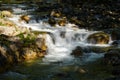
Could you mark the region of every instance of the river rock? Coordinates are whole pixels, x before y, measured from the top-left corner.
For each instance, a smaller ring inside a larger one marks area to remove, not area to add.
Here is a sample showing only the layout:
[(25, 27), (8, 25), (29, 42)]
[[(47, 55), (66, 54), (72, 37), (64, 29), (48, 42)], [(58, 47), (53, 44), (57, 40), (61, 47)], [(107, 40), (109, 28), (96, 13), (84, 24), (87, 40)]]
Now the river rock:
[(117, 49), (111, 49), (106, 52), (104, 56), (104, 61), (106, 64), (115, 65), (120, 65), (120, 49), (119, 48)]
[(58, 21), (59, 26), (65, 26), (67, 22), (67, 21), (66, 17), (64, 17)]
[(23, 15), (20, 17), (20, 21), (25, 21), (27, 23), (30, 21), (30, 17), (27, 15)]
[(83, 49), (79, 46), (78, 46), (72, 51), (71, 55), (73, 55), (77, 57), (82, 55), (83, 53)]
[(61, 16), (61, 12), (58, 10), (53, 10), (52, 12), (51, 10), (50, 16), (54, 17), (58, 17), (57, 18)]
[(55, 26), (57, 22), (56, 21), (54, 18), (49, 18), (48, 22), (51, 26)]
[(102, 32), (96, 32), (98, 33), (94, 33), (88, 36), (87, 41), (88, 43), (97, 44), (108, 44), (110, 36), (106, 33)]

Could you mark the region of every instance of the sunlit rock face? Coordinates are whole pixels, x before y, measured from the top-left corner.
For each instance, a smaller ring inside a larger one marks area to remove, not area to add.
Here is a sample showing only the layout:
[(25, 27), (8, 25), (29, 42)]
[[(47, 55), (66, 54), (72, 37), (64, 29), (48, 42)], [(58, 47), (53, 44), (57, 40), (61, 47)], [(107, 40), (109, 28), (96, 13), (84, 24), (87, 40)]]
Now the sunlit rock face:
[(0, 34), (3, 34), (9, 36), (15, 36), (21, 33), (25, 33), (26, 31), (30, 32), (29, 31), (27, 28), (21, 27), (13, 27), (15, 26), (10, 27), (4, 26), (0, 26)]
[[(45, 54), (46, 56), (46, 54), (47, 47), (45, 43), (45, 39), (44, 35), (43, 37), (38, 35), (34, 35), (34, 33), (30, 32), (28, 31), (30, 30), (26, 31), (27, 32), (23, 33), (22, 32), (17, 35), (11, 36), (3, 34), (0, 35), (0, 72), (2, 72), (6, 70), (6, 69), (12, 65), (17, 64), (17, 63), (22, 61), (26, 61), (40, 57), (44, 57)], [(42, 35), (41, 33), (40, 35)]]
[(7, 11), (1, 11), (0, 14), (1, 16), (6, 17), (12, 17), (13, 14), (9, 11), (5, 10)]
[(92, 33), (89, 37), (88, 35), (87, 41), (88, 43), (97, 44), (108, 44), (108, 43), (110, 40), (110, 36), (107, 34), (103, 32), (98, 32), (93, 34)]

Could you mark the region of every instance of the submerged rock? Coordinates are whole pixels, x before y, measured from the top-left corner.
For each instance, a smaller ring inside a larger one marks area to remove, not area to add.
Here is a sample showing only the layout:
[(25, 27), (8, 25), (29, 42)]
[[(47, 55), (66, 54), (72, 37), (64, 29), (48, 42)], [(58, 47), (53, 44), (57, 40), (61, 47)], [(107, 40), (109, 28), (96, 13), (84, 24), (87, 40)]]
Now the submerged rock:
[(102, 32), (96, 32), (98, 33), (94, 33), (88, 36), (87, 41), (88, 43), (97, 44), (108, 44), (109, 40), (110, 40), (110, 36), (106, 33)]
[(83, 49), (79, 46), (78, 46), (72, 51), (71, 55), (73, 55), (77, 57), (82, 55), (83, 53)]

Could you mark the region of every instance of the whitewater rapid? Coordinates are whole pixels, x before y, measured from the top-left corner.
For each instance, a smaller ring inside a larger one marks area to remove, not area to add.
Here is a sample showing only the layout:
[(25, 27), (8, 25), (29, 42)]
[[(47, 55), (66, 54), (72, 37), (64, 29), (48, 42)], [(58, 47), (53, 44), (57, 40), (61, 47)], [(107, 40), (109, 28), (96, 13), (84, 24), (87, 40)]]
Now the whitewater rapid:
[[(48, 34), (46, 36), (46, 44), (48, 48), (47, 51), (47, 55), (45, 55), (44, 59), (43, 57), (43, 62), (69, 62), (74, 60), (75, 59), (74, 56), (71, 55), (73, 49), (74, 50), (77, 46), (81, 46), (83, 48), (87, 46), (108, 46), (108, 44), (104, 45), (96, 44), (89, 44), (86, 42), (86, 38), (90, 35), (99, 31), (91, 31), (84, 29), (80, 29), (72, 26), (77, 26), (74, 24), (69, 23), (64, 26), (55, 25), (57, 26), (55, 27), (51, 26), (47, 23), (44, 22), (44, 20), (39, 20), (37, 23), (35, 20), (31, 20), (29, 23), (29, 24), (24, 23), (26, 22), (21, 22), (19, 21), (20, 15), (14, 15), (14, 17), (8, 19), (11, 20), (19, 26), (30, 28), (34, 31), (47, 32)], [(33, 15), (29, 15), (30, 18)], [(99, 55), (95, 56), (98, 57), (99, 57)]]

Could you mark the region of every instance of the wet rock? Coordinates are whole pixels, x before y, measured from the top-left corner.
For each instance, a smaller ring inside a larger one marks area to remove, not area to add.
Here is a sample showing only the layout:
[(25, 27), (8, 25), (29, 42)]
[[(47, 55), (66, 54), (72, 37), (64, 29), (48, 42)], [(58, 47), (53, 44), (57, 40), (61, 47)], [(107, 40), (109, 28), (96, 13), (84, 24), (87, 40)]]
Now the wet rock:
[(88, 43), (97, 44), (108, 44), (110, 36), (106, 33), (102, 32), (96, 32), (98, 33), (94, 33), (88, 36), (87, 41)]
[(53, 10), (52, 12), (51, 10), (50, 16), (54, 17), (58, 17), (57, 18), (61, 16), (61, 12), (58, 10)]
[(51, 26), (55, 26), (56, 22), (57, 21), (53, 18), (49, 18), (48, 22)]
[(91, 52), (100, 53), (106, 53), (108, 50), (114, 48), (110, 46), (106, 47), (93, 46), (89, 46), (83, 49), (83, 51), (87, 53)]
[(119, 48), (117, 49), (112, 49), (108, 50), (104, 56), (104, 62), (107, 64), (114, 65), (115, 66), (120, 65), (120, 49)]
[(78, 46), (72, 51), (71, 55), (73, 55), (77, 57), (82, 55), (83, 53), (83, 49), (79, 46)]
[(119, 47), (120, 45), (120, 40), (116, 40), (112, 42), (111, 45), (115, 47)]
[(30, 19), (31, 18), (27, 15), (23, 15), (20, 17), (20, 21), (26, 21), (24, 22), (29, 23)]
[(67, 22), (67, 21), (66, 17), (64, 17), (58, 21), (59, 26), (65, 26)]
[(79, 20), (78, 19), (77, 17), (73, 17), (69, 19), (69, 22), (74, 24), (79, 25), (79, 27), (83, 26), (82, 27), (85, 25), (83, 21)]

